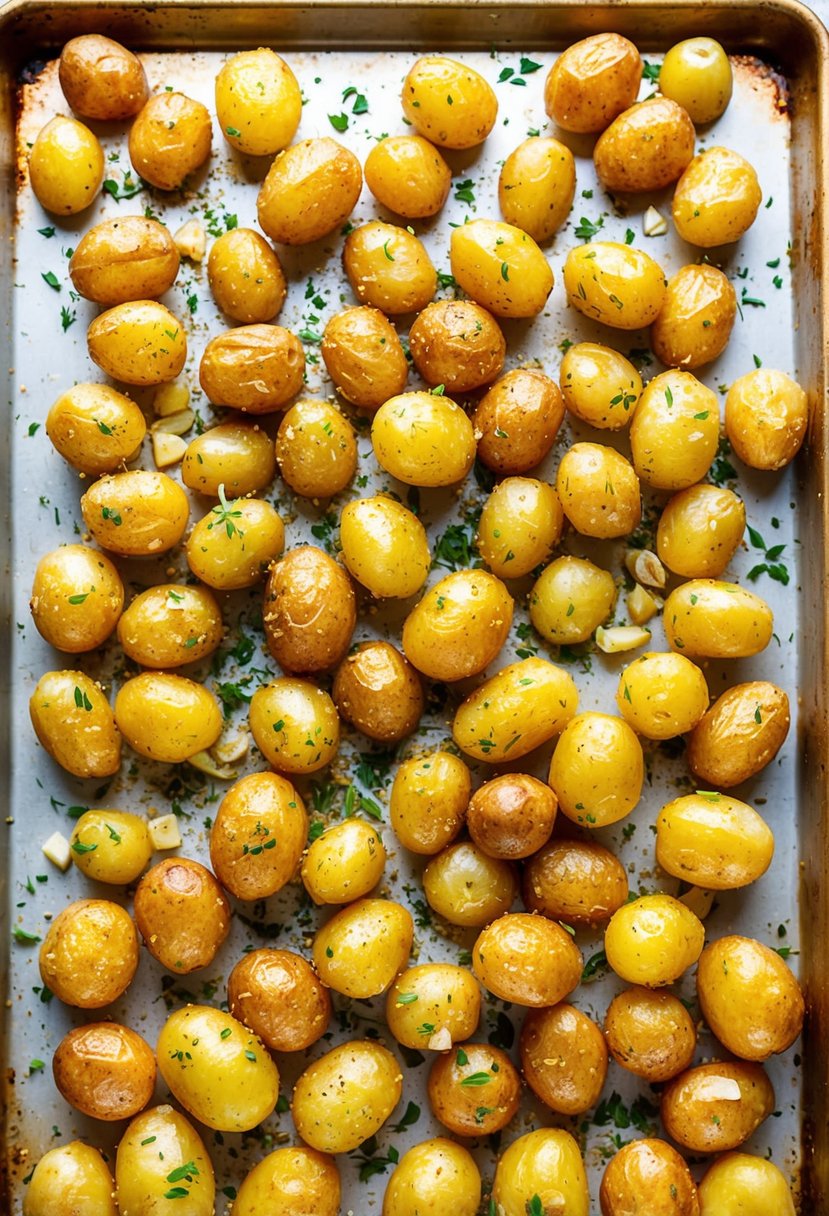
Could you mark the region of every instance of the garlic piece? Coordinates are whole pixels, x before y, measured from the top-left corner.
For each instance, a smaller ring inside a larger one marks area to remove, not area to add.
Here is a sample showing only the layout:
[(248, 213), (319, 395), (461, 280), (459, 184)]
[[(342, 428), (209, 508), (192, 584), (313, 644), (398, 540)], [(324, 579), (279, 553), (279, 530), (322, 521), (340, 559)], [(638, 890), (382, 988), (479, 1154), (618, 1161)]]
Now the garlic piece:
[(688, 891), (678, 897), (680, 901), (688, 907), (700, 920), (704, 920), (711, 910), (715, 892), (697, 887), (691, 887)]
[(639, 626), (644, 625), (660, 611), (662, 605), (660, 600), (638, 583), (627, 597), (627, 610), (632, 622)]
[(239, 732), (234, 737), (218, 743), (210, 749), (210, 753), (219, 764), (226, 765), (242, 760), (248, 753), (250, 740), (247, 732)]
[(177, 848), (181, 846), (182, 840), (176, 816), (171, 813), (150, 820), (148, 824), (148, 831), (155, 850), (168, 850)]
[(653, 551), (646, 549), (630, 549), (625, 556), (625, 565), (631, 576), (640, 584), (660, 590), (666, 586), (667, 574), (665, 568), (658, 557)]
[(651, 205), (647, 208), (643, 218), (643, 227), (644, 235), (648, 237), (653, 237), (665, 235), (668, 231), (668, 225), (667, 221), (658, 210)]
[(45, 857), (63, 872), (67, 871), (71, 862), (70, 842), (59, 831), (55, 831), (43, 844), (41, 850)]
[(200, 751), (189, 757), (187, 762), (193, 767), (206, 775), (219, 780), (234, 780), (238, 775), (236, 770), (224, 765), (218, 765), (207, 751)]
[(198, 219), (190, 219), (174, 233), (173, 239), (180, 256), (187, 258), (195, 262), (201, 262), (205, 256), (206, 248), (206, 233), (204, 227)]
[(600, 650), (607, 654), (612, 654), (631, 650), (650, 642), (651, 636), (650, 630), (634, 625), (618, 626), (606, 629), (600, 626), (596, 629), (595, 637), (596, 643)]
[(172, 382), (160, 386), (156, 391), (153, 401), (154, 412), (159, 417), (164, 417), (181, 412), (189, 407), (190, 399), (190, 390), (186, 383)]
[(446, 1051), (452, 1048), (452, 1038), (450, 1030), (446, 1027), (442, 1027), (430, 1036), (427, 1046), (428, 1050), (433, 1051)]
[(190, 409), (184, 409), (163, 417), (154, 422), (151, 427), (151, 432), (181, 436), (191, 429), (195, 421), (195, 412)]
[(188, 446), (185, 440), (176, 435), (159, 432), (152, 435), (153, 458), (157, 469), (162, 469), (180, 462), (183, 458)]

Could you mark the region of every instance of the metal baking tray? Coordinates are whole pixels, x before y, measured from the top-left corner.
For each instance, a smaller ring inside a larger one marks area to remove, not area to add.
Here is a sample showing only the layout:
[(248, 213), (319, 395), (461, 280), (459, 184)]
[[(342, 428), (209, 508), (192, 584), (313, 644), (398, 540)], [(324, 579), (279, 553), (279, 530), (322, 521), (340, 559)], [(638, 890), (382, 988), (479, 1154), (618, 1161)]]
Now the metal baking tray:
[[(723, 264), (746, 302), (725, 356), (700, 374), (715, 390), (753, 366), (752, 354), (797, 376), (814, 404), (809, 442), (793, 468), (772, 478), (741, 472), (739, 483), (753, 528), (783, 545), (791, 580), (786, 588), (762, 576), (756, 588), (774, 607), (777, 639), (757, 660), (706, 668), (712, 695), (734, 682), (764, 675), (789, 689), (796, 721), (777, 763), (737, 793), (762, 808), (778, 838), (773, 868), (752, 889), (722, 895), (707, 922), (710, 937), (737, 930), (789, 947), (807, 993), (809, 1012), (804, 1039), (769, 1067), (779, 1108), (747, 1145), (774, 1160), (792, 1180), (804, 1215), (829, 1212), (829, 832), (826, 813), (827, 715), (825, 420), (829, 246), (826, 241), (829, 128), (828, 39), (815, 15), (792, 0), (697, 3), (457, 2), (198, 3), (193, 0), (137, 6), (117, 2), (13, 0), (0, 11), (0, 370), (8, 419), (0, 431), (0, 543), (7, 576), (0, 585), (7, 640), (0, 648), (0, 778), (5, 811), (0, 872), (0, 970), (4, 985), (5, 1156), (0, 1211), (19, 1214), (24, 1180), (45, 1149), (79, 1135), (110, 1150), (119, 1132), (81, 1118), (63, 1102), (50, 1079), (49, 1060), (63, 1033), (86, 1016), (40, 999), (36, 950), (11, 941), (13, 924), (42, 936), (50, 917), (90, 886), (73, 870), (63, 877), (42, 858), (39, 845), (56, 827), (70, 834), (69, 807), (96, 805), (183, 810), (184, 854), (206, 857), (205, 819), (215, 812), (221, 786), (127, 759), (107, 791), (67, 777), (35, 745), (26, 714), (27, 697), (41, 671), (68, 664), (39, 639), (26, 606), (33, 568), (42, 552), (75, 536), (81, 485), (48, 444), (41, 424), (54, 397), (76, 379), (96, 378), (83, 341), (94, 307), (70, 297), (65, 254), (87, 227), (106, 215), (152, 209), (173, 227), (193, 211), (218, 232), (229, 214), (254, 225), (257, 167), (233, 159), (216, 129), (210, 177), (188, 197), (147, 192), (120, 204), (107, 194), (85, 214), (63, 223), (41, 212), (25, 183), (25, 144), (62, 103), (53, 60), (64, 40), (83, 32), (105, 32), (143, 53), (152, 85), (171, 83), (212, 105), (212, 81), (223, 51), (270, 44), (292, 63), (307, 97), (299, 136), (332, 133), (327, 114), (341, 112), (343, 89), (357, 83), (370, 105), (343, 137), (362, 159), (380, 132), (403, 130), (397, 99), (400, 81), (418, 52), (437, 48), (470, 60), (497, 87), (500, 122), (482, 150), (450, 155), (456, 182), (472, 179), (475, 203), (453, 197), (436, 223), (417, 224), (440, 269), (448, 269), (446, 221), (497, 213), (497, 162), (532, 130), (547, 131), (542, 82), (557, 49), (605, 28), (626, 34), (652, 59), (682, 37), (703, 33), (719, 38), (735, 58), (736, 93), (725, 119), (700, 139), (736, 147), (757, 166), (768, 207)], [(221, 1001), (228, 972), (248, 942), (304, 949), (319, 918), (294, 884), (264, 906), (237, 906), (232, 935), (210, 969), (174, 982), (144, 955), (135, 984), (110, 1013), (136, 1027), (151, 1043), (168, 1009), (191, 999)], [(569, 224), (546, 249), (557, 278), (547, 309), (534, 324), (507, 323), (508, 367), (533, 358), (555, 376), (561, 342), (600, 333), (565, 307), (560, 271), (580, 217), (603, 218), (602, 236), (617, 237), (629, 227), (670, 273), (692, 258), (672, 237), (640, 238), (643, 206), (618, 214), (595, 182), (588, 148), (577, 145), (577, 198)], [(659, 1125), (653, 1095), (612, 1064), (603, 1097), (621, 1097), (581, 1120), (558, 1119), (527, 1098), (502, 1143), (541, 1123), (566, 1125), (580, 1136), (590, 1169), (594, 1211), (603, 1162), (618, 1144)], [(624, 837), (621, 824), (595, 835), (620, 852), (635, 890), (672, 889), (655, 870), (649, 826), (686, 771), (664, 748), (649, 751), (649, 785)], [(339, 308), (341, 236), (284, 255), (291, 289), (280, 323), (307, 332)], [(414, 907), (421, 958), (456, 960), (473, 938), (444, 931), (424, 914), (416, 866), (398, 849), (386, 822), (387, 889)], [(216, 1165), (219, 1213), (251, 1162), (294, 1135), (289, 1113), (276, 1113), (248, 1137), (204, 1135)], [(406, 1059), (404, 1101), (376, 1140), (375, 1163), (442, 1129), (430, 1117), (423, 1090), (428, 1064)], [(207, 337), (223, 327), (200, 273), (186, 262), (167, 302), (190, 326), (189, 382)], [(351, 735), (333, 774), (335, 807), (346, 782), (353, 780), (385, 811), (390, 760)], [(278, 482), (271, 496), (290, 518), (287, 544), (330, 538), (331, 515), (349, 496), (317, 506), (292, 502)], [(484, 493), (472, 478), (460, 495), (422, 491), (421, 508), (433, 539), (466, 518)], [(590, 655), (572, 664), (584, 708), (610, 708), (620, 662)], [(360, 1180), (360, 1152), (340, 1158), (345, 1211), (361, 1216), (378, 1211), (388, 1171)], [(255, 628), (259, 592), (226, 601), (230, 650), (242, 629), (256, 649), (240, 672), (273, 670)], [(387, 1038), (380, 1000), (338, 1001), (332, 1041), (369, 1034)], [(433, 697), (424, 733), (402, 746), (400, 754), (447, 741), (455, 690)], [(522, 1012), (487, 999), (478, 1036), (510, 1046)], [(617, 984), (611, 977), (579, 988), (574, 1003), (600, 1019)], [(100, 131), (117, 182), (127, 167), (124, 130), (113, 126)], [(110, 647), (81, 661), (96, 678), (118, 682), (118, 657)], [(357, 637), (399, 629), (406, 606), (363, 619)], [(134, 588), (164, 579), (166, 562), (123, 564)], [(543, 65), (518, 89), (497, 77), (524, 54)], [(619, 554), (571, 536), (567, 547), (619, 565)], [(738, 582), (760, 558), (748, 541), (730, 568)], [(486, 1184), (492, 1180), (495, 1144), (473, 1144)], [(331, 393), (320, 362), (309, 362), (309, 393)], [(308, 1060), (281, 1058), (284, 1095)], [(516, 585), (516, 628), (524, 632), (526, 580)], [(209, 683), (234, 679), (236, 659), (228, 655), (220, 677), (195, 669)], [(601, 948), (601, 936), (578, 933), (585, 961)], [(497, 663), (511, 662), (526, 639), (514, 632)], [(622, 349), (646, 347), (646, 334), (610, 337)], [(352, 219), (381, 214), (365, 190)], [(314, 313), (304, 294), (310, 278), (327, 307)], [(367, 433), (360, 431), (361, 460), (375, 485)], [(549, 749), (520, 766), (545, 773)], [(711, 1035), (701, 1035), (697, 1059), (713, 1054)], [(403, 1117), (409, 1099), (422, 1108), (415, 1123)], [(60, 294), (41, 279), (50, 269), (60, 279)], [(184, 300), (193, 293), (200, 301), (192, 318)], [(34, 1058), (46, 1061), (46, 1070), (28, 1073)], [(76, 315), (63, 332), (61, 307)], [(312, 1059), (329, 1045), (324, 1039), (306, 1054)], [(679, 990), (693, 1000), (693, 976)], [(206, 424), (212, 411), (196, 398)], [(54, 239), (36, 232), (54, 224)]]

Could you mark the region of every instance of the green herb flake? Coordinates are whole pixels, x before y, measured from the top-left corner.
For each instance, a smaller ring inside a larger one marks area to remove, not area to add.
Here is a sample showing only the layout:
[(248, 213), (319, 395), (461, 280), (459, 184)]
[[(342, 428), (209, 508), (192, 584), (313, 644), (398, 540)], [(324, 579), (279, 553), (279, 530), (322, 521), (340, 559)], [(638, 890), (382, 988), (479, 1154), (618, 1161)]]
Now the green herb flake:
[(50, 271), (41, 274), (43, 281), (54, 290), (59, 292), (61, 288), (60, 282), (54, 272)]

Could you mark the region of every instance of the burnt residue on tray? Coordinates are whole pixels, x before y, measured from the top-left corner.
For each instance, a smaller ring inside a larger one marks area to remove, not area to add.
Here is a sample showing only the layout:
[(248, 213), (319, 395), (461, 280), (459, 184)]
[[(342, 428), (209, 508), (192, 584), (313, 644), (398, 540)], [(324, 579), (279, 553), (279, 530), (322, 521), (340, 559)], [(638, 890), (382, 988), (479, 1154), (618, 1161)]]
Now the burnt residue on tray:
[(787, 80), (775, 66), (757, 57), (748, 55), (730, 56), (733, 69), (745, 81), (757, 90), (768, 93), (772, 102), (771, 111), (781, 117), (791, 113), (791, 93)]

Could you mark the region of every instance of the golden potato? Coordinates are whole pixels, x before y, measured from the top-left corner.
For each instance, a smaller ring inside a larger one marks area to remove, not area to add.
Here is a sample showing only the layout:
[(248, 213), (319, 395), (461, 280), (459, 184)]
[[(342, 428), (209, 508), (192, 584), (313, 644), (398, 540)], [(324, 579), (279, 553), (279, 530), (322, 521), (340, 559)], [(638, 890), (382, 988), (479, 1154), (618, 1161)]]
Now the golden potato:
[(631, 448), (634, 468), (641, 479), (653, 488), (676, 491), (690, 487), (706, 475), (716, 455), (720, 436), (719, 404), (715, 393), (689, 373), (681, 371), (667, 371), (653, 378), (646, 387), (638, 404), (630, 429)]
[(203, 1141), (187, 1119), (168, 1105), (161, 1105), (144, 1112), (131, 1121), (118, 1146), (116, 1162), (117, 1196), (121, 1213), (126, 1216), (153, 1216), (174, 1202), (165, 1198), (174, 1186), (186, 1197), (188, 1216), (213, 1216), (215, 1208), (215, 1187), (213, 1167)]
[(134, 300), (152, 299), (161, 296), (172, 286), (179, 268), (179, 253), (167, 228), (156, 220), (139, 216), (128, 216), (98, 223), (82, 237), (69, 262), (69, 272), (75, 290), (82, 296), (106, 307)]
[(372, 421), (371, 436), (375, 457), (382, 468), (392, 476), (407, 484), (428, 487), (449, 486), (461, 481), (472, 468), (476, 452), (473, 426), (462, 408), (441, 393), (417, 391), (401, 394), (388, 400), (377, 410)]
[(59, 63), (59, 79), (61, 88), (71, 108), (82, 117), (102, 121), (120, 121), (134, 116), (144, 106), (149, 94), (148, 83), (144, 69), (139, 59), (123, 45), (100, 34), (87, 34), (70, 39), (62, 48)]
[(400, 843), (410, 851), (420, 855), (434, 856), (454, 840), (462, 827), (471, 789), (471, 773), (462, 760), (448, 752), (439, 751), (403, 761), (396, 770), (389, 801), (389, 814), (392, 827)]
[(115, 703), (115, 719), (122, 736), (136, 752), (151, 759), (170, 764), (179, 763), (210, 747), (217, 741), (222, 729), (222, 715), (215, 697), (204, 685), (179, 675), (150, 671), (125, 680), (118, 692)]
[(696, 124), (707, 124), (719, 118), (727, 107), (731, 97), (733, 84), (731, 64), (723, 47), (711, 37), (694, 37), (675, 44), (666, 53), (659, 76), (659, 88), (661, 93), (682, 105)]
[(592, 841), (560, 839), (550, 841), (524, 865), (523, 899), (528, 911), (541, 913), (551, 919), (580, 927), (590, 927), (610, 919), (613, 913), (626, 902), (628, 895), (628, 881), (624, 867), (609, 849)]
[(665, 631), (669, 647), (693, 658), (744, 658), (757, 654), (769, 644), (773, 629), (773, 614), (768, 604), (757, 595), (736, 584), (709, 579), (694, 579), (679, 586), (665, 599), (664, 614)]
[(29, 702), (30, 718), (38, 740), (53, 759), (66, 771), (79, 778), (97, 778), (113, 776), (121, 766), (121, 739), (110, 704), (100, 687), (81, 671), (52, 671), (44, 674), (38, 682)]
[(647, 253), (634, 247), (612, 242), (592, 242), (570, 249), (562, 272), (569, 305), (589, 318), (622, 330), (640, 329), (654, 322), (662, 307), (666, 288), (664, 273), (661, 268)]
[(304, 398), (291, 407), (283, 416), (276, 439), (276, 457), (282, 478), (289, 487), (302, 496), (316, 499), (336, 495), (348, 485), (356, 471), (358, 453), (354, 431), (350, 423), (337, 408), (325, 401)]
[(617, 717), (590, 711), (575, 716), (563, 730), (551, 759), (548, 780), (556, 794), (562, 813), (574, 822), (591, 827), (605, 827), (626, 817), (639, 802), (644, 778), (644, 759), (641, 745), (629, 723)]
[(384, 993), (407, 964), (413, 943), (413, 922), (410, 912), (400, 904), (386, 898), (363, 898), (337, 911), (326, 924), (319, 928), (314, 938), (312, 952), (314, 966), (323, 983), (334, 990), (354, 999), (364, 999)]
[(631, 984), (647, 987), (660, 987), (673, 983), (699, 958), (704, 944), (705, 930), (700, 920), (686, 905), (668, 894), (643, 895), (624, 905), (615, 912), (605, 931), (605, 950), (609, 964), (620, 978)]
[(638, 476), (630, 462), (612, 447), (590, 443), (575, 443), (563, 456), (556, 476), (556, 489), (565, 515), (576, 530), (582, 534), (605, 539), (628, 535), (638, 527), (641, 519), (641, 496)]
[(221, 802), (210, 832), (210, 859), (214, 872), (224, 887), (238, 899), (250, 901), (269, 898), (284, 887), (295, 874), (307, 840), (308, 820), (301, 798), (291, 783), (274, 773), (261, 772), (245, 776), (228, 790)]
[(509, 757), (511, 763), (525, 755), (561, 731), (577, 710), (578, 692), (569, 673), (541, 658), (530, 657), (503, 668), (466, 697), (456, 711), (452, 727), (454, 740), (468, 756), (494, 764)]
[(685, 578), (716, 578), (721, 575), (739, 548), (745, 529), (746, 513), (743, 501), (731, 490), (707, 484), (697, 484), (677, 493), (665, 504), (657, 526), (656, 550), (660, 560), (673, 572)]
[(804, 999), (796, 978), (777, 951), (753, 939), (740, 936), (726, 936), (710, 944), (700, 957), (697, 978), (697, 991), (702, 1012), (711, 1029), (727, 1050), (744, 1059), (759, 1061), (786, 1050), (800, 1035), (804, 1018)]
[(742, 1211), (751, 1210), (755, 1216), (795, 1216), (795, 1208), (790, 1188), (783, 1174), (772, 1162), (758, 1157), (740, 1153), (728, 1153), (711, 1164), (698, 1186), (702, 1216), (737, 1216)]
[(586, 641), (611, 613), (616, 597), (616, 585), (612, 575), (586, 559), (566, 555), (556, 559), (544, 569), (534, 584), (529, 597), (529, 615), (534, 628), (547, 640), (559, 645), (571, 645)]
[(686, 265), (669, 280), (662, 308), (651, 328), (651, 346), (658, 359), (668, 367), (675, 367), (690, 371), (711, 362), (720, 356), (727, 346), (736, 316), (736, 296), (733, 286), (722, 271), (710, 265)]
[(584, 1165), (576, 1140), (566, 1131), (556, 1128), (541, 1128), (518, 1137), (508, 1147), (499, 1158), (496, 1168), (492, 1196), (500, 1216), (524, 1216), (535, 1195), (539, 1197), (542, 1213), (546, 1207), (554, 1212), (557, 1208), (568, 1216), (589, 1216), (590, 1203)]
[(80, 383), (75, 385), (60, 396), (50, 408), (45, 425), (46, 433), (59, 454), (80, 472), (93, 476), (115, 472), (136, 456), (146, 433), (146, 424), (139, 406), (109, 385)]
[(615, 118), (599, 137), (594, 148), (593, 158), (599, 180), (608, 192), (650, 192), (662, 189), (679, 178), (693, 158), (695, 141), (694, 126), (687, 112), (671, 98), (657, 95), (633, 105)]
[(408, 365), (397, 333), (390, 321), (379, 310), (365, 306), (346, 309), (330, 318), (324, 330), (321, 351), (326, 368), (338, 392), (347, 400), (359, 408), (373, 412), (387, 400), (403, 392), (408, 374)]
[(104, 158), (100, 143), (91, 130), (73, 118), (55, 116), (39, 131), (31, 150), (28, 163), (29, 179), (36, 198), (44, 209), (59, 215), (73, 215), (85, 210), (99, 194), (104, 176)]
[(310, 965), (302, 956), (291, 951), (263, 948), (244, 954), (231, 972), (227, 983), (228, 1005), (231, 1014), (253, 1030), (271, 1051), (287, 1052), (304, 1050), (318, 1040), (327, 1030), (332, 1011), (329, 990), (321, 983)]
[(528, 233), (511, 224), (489, 219), (476, 219), (453, 229), (450, 241), (450, 261), (452, 273), (459, 286), (471, 297), (498, 317), (523, 318), (535, 316), (543, 310), (553, 286), (553, 273), (542, 251)]
[(185, 550), (188, 564), (193, 574), (208, 586), (221, 591), (235, 590), (258, 585), (284, 550), (284, 525), (275, 508), (265, 499), (241, 498), (228, 502), (221, 484), (219, 490), (219, 504), (193, 526)]
[(454, 1216), (477, 1216), (481, 1198), (481, 1176), (474, 1159), (466, 1149), (453, 1141), (443, 1138), (433, 1138), (416, 1145), (404, 1153), (392, 1174), (384, 1195), (382, 1216), (417, 1216), (421, 1213), (436, 1216), (442, 1206), (448, 1206)]
[(722, 147), (709, 147), (694, 157), (677, 183), (672, 204), (672, 213), (678, 236), (694, 246), (709, 248), (737, 241), (754, 222), (762, 197), (757, 175), (751, 164), (735, 151)]
[(50, 1149), (40, 1158), (29, 1176), (29, 1181), (23, 1196), (23, 1216), (78, 1216), (117, 1216), (114, 1181), (101, 1152), (78, 1139)]
[(33, 580), (30, 607), (34, 622), (41, 636), (55, 648), (68, 653), (82, 653), (95, 649), (106, 641), (118, 622), (124, 604), (124, 588), (118, 571), (106, 556), (83, 545), (66, 545), (45, 554), (38, 563)]
[(272, 566), (265, 590), (263, 620), (268, 650), (284, 670), (292, 672), (316, 672), (336, 666), (348, 650), (356, 622), (356, 604), (354, 592), (348, 575), (338, 563), (316, 546), (301, 546), (291, 550)]
[(447, 1051), (455, 1043), (468, 1038), (478, 1029), (481, 1001), (478, 984), (467, 968), (444, 963), (427, 963), (408, 968), (399, 975), (387, 993), (385, 1011), (387, 1025), (398, 1042), (409, 1048)]
[(422, 881), (425, 895), (430, 906), (448, 923), (467, 927), (482, 927), (508, 912), (518, 892), (518, 886), (514, 866), (500, 859), (491, 858), (470, 841), (450, 845), (433, 857), (424, 870)]
[(564, 516), (555, 488), (544, 482), (522, 477), (509, 477), (496, 486), (484, 504), (479, 522), (476, 546), (491, 572), (501, 578), (521, 578), (547, 560), (560, 539)]
[(366, 184), (373, 195), (384, 207), (406, 218), (426, 218), (437, 214), (445, 203), (451, 184), (451, 170), (437, 148), (419, 135), (395, 135), (381, 138), (368, 154), (364, 166)]
[(42, 981), (58, 999), (69, 1005), (84, 1009), (100, 1009), (119, 999), (133, 980), (139, 961), (138, 937), (132, 919), (124, 908), (108, 900), (82, 899), (65, 906), (52, 921), (40, 949), (39, 966)]
[(728, 788), (740, 784), (758, 773), (775, 757), (786, 738), (790, 726), (789, 699), (782, 689), (764, 680), (735, 685), (722, 694), (701, 719), (689, 736), (686, 757), (691, 772), (715, 789)]
[(212, 124), (210, 114), (203, 104), (179, 92), (165, 91), (150, 97), (137, 116), (130, 129), (128, 142), (130, 159), (137, 175), (159, 189), (169, 191), (179, 189), (188, 177), (203, 165), (210, 155), (212, 139)]
[(492, 922), (479, 935), (473, 948), (473, 970), (483, 985), (500, 999), (524, 1006), (537, 1007), (555, 1005), (575, 989), (581, 980), (582, 968), (582, 955), (572, 936), (559, 925), (539, 915), (522, 913), (509, 913)]
[(643, 1206), (652, 1216), (701, 1216), (696, 1186), (685, 1162), (676, 1150), (664, 1141), (651, 1138), (645, 1138), (626, 1143), (610, 1160), (605, 1169), (600, 1188), (601, 1216), (627, 1216)]
[(634, 660), (621, 674), (616, 696), (616, 702), (622, 716), (633, 729), (646, 738), (662, 740), (686, 733), (694, 728), (708, 707), (709, 693), (704, 674), (696, 665), (680, 654), (649, 652)]
[(154, 300), (134, 300), (114, 306), (94, 319), (87, 330), (87, 340), (90, 357), (109, 376), (124, 383), (141, 386), (156, 385), (174, 380), (183, 369), (187, 355), (187, 337), (182, 324), (165, 306)]
[(396, 743), (414, 732), (423, 713), (425, 701), (423, 688), (417, 672), (404, 655), (389, 643), (382, 640), (362, 642), (344, 659), (335, 673), (332, 695), (340, 716), (369, 738), (386, 743)]
[(121, 556), (134, 557), (159, 555), (177, 545), (186, 530), (189, 514), (189, 503), (181, 487), (166, 474), (147, 470), (132, 470), (101, 478), (92, 484), (81, 499), (81, 509), (85, 525), (96, 541), (103, 547)]
[(150, 1102), (155, 1087), (156, 1065), (154, 1053), (142, 1037), (133, 1030), (114, 1022), (98, 1022), (73, 1028), (63, 1037), (54, 1054), (52, 1065), (56, 1087), (66, 1102), (86, 1116), (110, 1122), (133, 1117)]
[(153, 847), (145, 820), (134, 814), (113, 809), (89, 809), (82, 814), (75, 825), (71, 840), (72, 861), (90, 880), (116, 885), (126, 885), (132, 882), (143, 872), (153, 852)]
[(782, 372), (759, 368), (739, 378), (731, 386), (726, 397), (725, 412), (726, 433), (736, 455), (749, 467), (767, 470), (776, 470), (788, 464), (798, 452), (805, 438), (809, 419), (809, 404), (807, 395), (797, 383)]
[(465, 569), (450, 573), (433, 586), (412, 610), (403, 624), (402, 644), (408, 660), (429, 679), (451, 682), (482, 673), (499, 654), (508, 636), (513, 614), (513, 601), (502, 581), (483, 570)]
[(550, 452), (564, 416), (564, 403), (555, 381), (535, 368), (512, 369), (495, 382), (478, 404), (472, 416), (472, 420), (478, 442), (478, 455), (483, 464), (499, 475), (524, 473), (538, 465)]
[(401, 96), (403, 113), (416, 132), (438, 146), (456, 149), (466, 149), (482, 143), (492, 130), (497, 116), (498, 104), (494, 91), (484, 78), (472, 68), (446, 56), (431, 55), (420, 57), (410, 69), (404, 81)]
[(380, 881), (385, 867), (386, 853), (379, 831), (365, 820), (351, 817), (326, 829), (310, 846), (303, 860), (301, 874), (306, 889), (316, 904), (345, 904), (367, 895)]
[(427, 1091), (432, 1114), (456, 1136), (475, 1137), (496, 1133), (506, 1126), (517, 1113), (521, 1094), (520, 1077), (509, 1057), (497, 1047), (467, 1042), (437, 1056), (430, 1070)]
[(217, 119), (225, 137), (232, 147), (247, 155), (260, 156), (272, 155), (289, 145), (295, 136), (302, 113), (302, 94), (296, 78), (288, 64), (269, 48), (260, 48), (237, 53), (224, 63), (215, 80), (215, 98)]
[(608, 1052), (601, 1030), (589, 1017), (571, 1005), (561, 1003), (551, 1008), (529, 1010), (522, 1025), (519, 1042), (522, 1071), (529, 1087), (546, 1106), (560, 1114), (573, 1115), (582, 1114), (597, 1103), (607, 1074)]
[(211, 403), (258, 415), (283, 409), (302, 388), (305, 370), (305, 357), (301, 342), (294, 334), (280, 326), (256, 324), (236, 327), (213, 338), (206, 346), (199, 365), (199, 382)]
[(631, 41), (616, 33), (603, 33), (593, 35), (572, 44), (558, 56), (546, 79), (544, 97), (546, 113), (554, 122), (565, 130), (577, 133), (590, 133), (602, 131), (636, 100), (642, 75), (642, 60), (636, 47)]
[(286, 282), (280, 261), (273, 249), (257, 232), (248, 228), (235, 228), (223, 234), (212, 244), (207, 262), (209, 287), (218, 306), (227, 316), (244, 325), (270, 322), (281, 311), (286, 295)]
[(745, 886), (755, 881), (765, 873), (771, 863), (774, 850), (774, 835), (760, 815), (749, 805), (719, 793), (706, 792), (679, 797), (665, 804), (656, 821), (656, 855), (658, 863), (668, 874), (706, 890), (730, 890)]
[(290, 774), (306, 774), (314, 772), (328, 764), (336, 754), (339, 743), (339, 718), (333, 702), (328, 693), (306, 680), (280, 677), (257, 689), (250, 702), (249, 723), (254, 741), (270, 765), (279, 771)]
[(403, 505), (384, 495), (353, 500), (343, 508), (340, 520), (340, 537), (343, 561), (351, 575), (377, 598), (407, 598), (419, 591), (427, 578), (431, 567), (431, 555), (427, 536), (421, 521)]
[(567, 409), (577, 418), (599, 429), (618, 430), (626, 426), (630, 420), (642, 393), (642, 381), (639, 373), (630, 361), (612, 348), (591, 342), (582, 342), (570, 346), (562, 358), (559, 377), (562, 395)]
[(143, 667), (158, 669), (176, 668), (206, 657), (213, 653), (222, 641), (224, 629), (220, 608), (215, 598), (206, 587), (162, 584), (148, 589), (135, 597), (118, 622), (118, 640), (125, 654)]
[(570, 149), (555, 139), (547, 137), (531, 137), (515, 148), (505, 160), (499, 176), (499, 203), (502, 214), (508, 223), (527, 232), (536, 243), (548, 240), (562, 227), (570, 212), (575, 192), (576, 176), (574, 159)]
[(229, 933), (231, 912), (230, 905), (214, 875), (197, 861), (181, 857), (171, 857), (157, 864), (142, 879), (135, 893), (134, 908), (137, 925), (152, 956), (172, 973), (183, 975), (210, 965)]
[(259, 225), (272, 240), (289, 245), (302, 245), (318, 240), (343, 224), (357, 203), (362, 187), (362, 173), (358, 159), (352, 152), (332, 139), (324, 137), (301, 141), (279, 154), (272, 164), (258, 194), (257, 209)]
[(303, 1140), (319, 1151), (335, 1153), (352, 1151), (378, 1131), (392, 1113), (402, 1094), (402, 1077), (398, 1063), (390, 1051), (379, 1043), (365, 1040), (348, 1042), (334, 1048), (308, 1066), (300, 1076), (294, 1089), (291, 1109), (296, 1128)]
[(680, 1146), (694, 1153), (724, 1152), (737, 1147), (746, 1141), (775, 1108), (775, 1098), (772, 1086), (761, 1065), (739, 1061), (711, 1063), (692, 1068), (676, 1077), (662, 1093), (660, 1116), (667, 1132)]
[(270, 1153), (249, 1172), (239, 1188), (232, 1210), (232, 1216), (258, 1216), (266, 1210), (271, 1216), (301, 1216), (302, 1207), (318, 1216), (338, 1216), (340, 1209), (341, 1187), (339, 1171), (334, 1159), (304, 1146), (289, 1147), (285, 1146)]
[(653, 1084), (665, 1082), (691, 1066), (695, 1052), (697, 1036), (694, 1022), (681, 1000), (669, 993), (636, 986), (616, 995), (607, 1010), (604, 1029), (608, 1048), (614, 1060), (622, 1067)]
[(557, 812), (557, 799), (551, 788), (530, 775), (521, 773), (506, 773), (486, 782), (472, 794), (467, 810), (467, 828), (474, 843), (484, 852), (494, 857), (509, 860), (516, 860), (528, 857), (546, 844), (552, 832)]
[(466, 393), (481, 387), (493, 380), (502, 370), (506, 349), (504, 335), (492, 315), (479, 305), (470, 300), (441, 300), (427, 305), (414, 321), (409, 334), (410, 350), (415, 367), (426, 382), (433, 386), (443, 385), (449, 393)]
[(232, 422), (212, 427), (190, 442), (182, 460), (181, 474), (184, 485), (206, 496), (218, 497), (220, 485), (231, 498), (241, 498), (265, 489), (273, 479), (277, 467), (273, 443), (268, 434), (257, 425)]
[(437, 274), (423, 243), (410, 230), (377, 220), (355, 227), (347, 236), (343, 250), (343, 266), (353, 291), (360, 303), (379, 309), (385, 314), (395, 315), (418, 311), (424, 308), (434, 296), (437, 285)]

